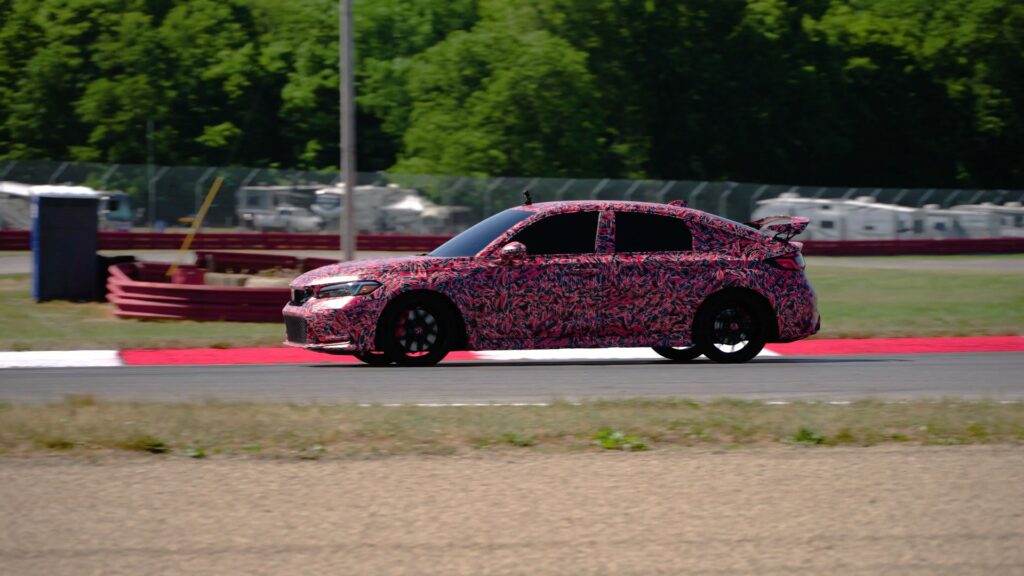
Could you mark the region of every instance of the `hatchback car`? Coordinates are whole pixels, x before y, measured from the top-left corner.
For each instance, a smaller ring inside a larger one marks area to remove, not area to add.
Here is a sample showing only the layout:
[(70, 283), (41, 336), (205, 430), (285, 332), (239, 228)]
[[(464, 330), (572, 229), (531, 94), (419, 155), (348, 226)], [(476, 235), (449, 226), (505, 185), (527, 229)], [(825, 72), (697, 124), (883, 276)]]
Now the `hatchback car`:
[(523, 205), (508, 209), (483, 220), (426, 255), (353, 261), (322, 267), (299, 276), (291, 284), (291, 300), (283, 309), (288, 344), (322, 352), (353, 355), (371, 365), (425, 366), (435, 364), (453, 350), (630, 347), (650, 347), (672, 361), (689, 361), (701, 355), (718, 362), (744, 362), (756, 356), (766, 343), (792, 341), (817, 333), (820, 326), (815, 295), (805, 275), (800, 243), (788, 241), (808, 225), (804, 218), (772, 217), (745, 225), (674, 203), (662, 204), (615, 201), (566, 201)]

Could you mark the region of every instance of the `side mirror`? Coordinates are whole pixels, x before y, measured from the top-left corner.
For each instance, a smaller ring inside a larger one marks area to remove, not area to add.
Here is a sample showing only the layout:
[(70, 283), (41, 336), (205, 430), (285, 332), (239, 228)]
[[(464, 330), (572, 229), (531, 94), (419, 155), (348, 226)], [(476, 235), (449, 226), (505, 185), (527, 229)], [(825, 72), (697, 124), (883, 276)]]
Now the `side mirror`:
[(501, 262), (506, 263), (523, 259), (526, 255), (526, 246), (519, 242), (512, 242), (502, 247), (499, 251), (499, 258)]

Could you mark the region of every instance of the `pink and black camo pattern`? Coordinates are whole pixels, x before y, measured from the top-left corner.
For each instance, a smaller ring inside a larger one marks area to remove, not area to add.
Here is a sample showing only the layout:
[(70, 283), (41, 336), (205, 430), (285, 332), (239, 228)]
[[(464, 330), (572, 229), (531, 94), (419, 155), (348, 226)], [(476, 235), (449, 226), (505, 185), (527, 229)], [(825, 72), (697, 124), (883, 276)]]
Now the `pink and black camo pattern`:
[[(798, 246), (778, 242), (752, 228), (696, 210), (671, 205), (606, 201), (544, 203), (516, 208), (534, 213), (508, 229), (474, 257), (457, 258), (420, 256), (355, 261), (323, 267), (300, 276), (292, 284), (293, 289), (345, 280), (375, 280), (383, 285), (369, 296), (321, 300), (286, 306), (283, 314), (305, 318), (307, 329), (307, 347), (315, 349), (335, 344), (335, 349), (346, 352), (375, 350), (376, 326), (385, 307), (397, 296), (412, 291), (427, 290), (448, 297), (465, 322), (465, 347), (472, 350), (574, 347), (685, 346), (691, 344), (691, 325), (698, 307), (709, 296), (728, 287), (755, 291), (767, 300), (776, 314), (778, 340), (795, 340), (815, 333), (818, 322), (815, 296), (803, 273), (778, 269), (765, 260), (798, 252)], [(580, 211), (599, 211), (595, 254), (531, 257), (505, 264), (496, 254), (518, 231), (549, 215)], [(692, 233), (693, 251), (615, 254), (615, 211), (659, 214), (684, 219)]]

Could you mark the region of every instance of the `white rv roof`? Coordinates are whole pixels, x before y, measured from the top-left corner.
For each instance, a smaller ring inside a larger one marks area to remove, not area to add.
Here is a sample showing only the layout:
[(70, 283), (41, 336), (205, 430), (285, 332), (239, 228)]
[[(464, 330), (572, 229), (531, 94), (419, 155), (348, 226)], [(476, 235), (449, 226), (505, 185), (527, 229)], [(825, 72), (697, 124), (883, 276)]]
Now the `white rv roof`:
[(758, 205), (782, 204), (787, 205), (823, 205), (827, 204), (839, 207), (844, 206), (869, 208), (883, 210), (909, 213), (916, 212), (916, 208), (892, 204), (881, 203), (860, 199), (856, 200), (837, 198), (811, 198), (788, 196), (780, 196), (780, 197), (757, 201)]

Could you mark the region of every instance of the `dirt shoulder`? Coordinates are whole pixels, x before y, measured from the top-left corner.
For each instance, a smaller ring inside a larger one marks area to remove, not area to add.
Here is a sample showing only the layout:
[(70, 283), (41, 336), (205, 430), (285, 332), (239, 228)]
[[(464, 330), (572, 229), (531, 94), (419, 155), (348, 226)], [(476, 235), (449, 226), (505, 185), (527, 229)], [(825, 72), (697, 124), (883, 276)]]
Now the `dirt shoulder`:
[(245, 574), (719, 574), (1003, 574), (1024, 572), (1024, 447), (906, 447), (865, 448), (777, 448), (730, 451), (670, 450), (645, 453), (529, 454), (297, 462), (253, 459), (187, 460), (181, 457), (0, 459), (0, 564), (5, 574), (167, 574), (190, 573)]

